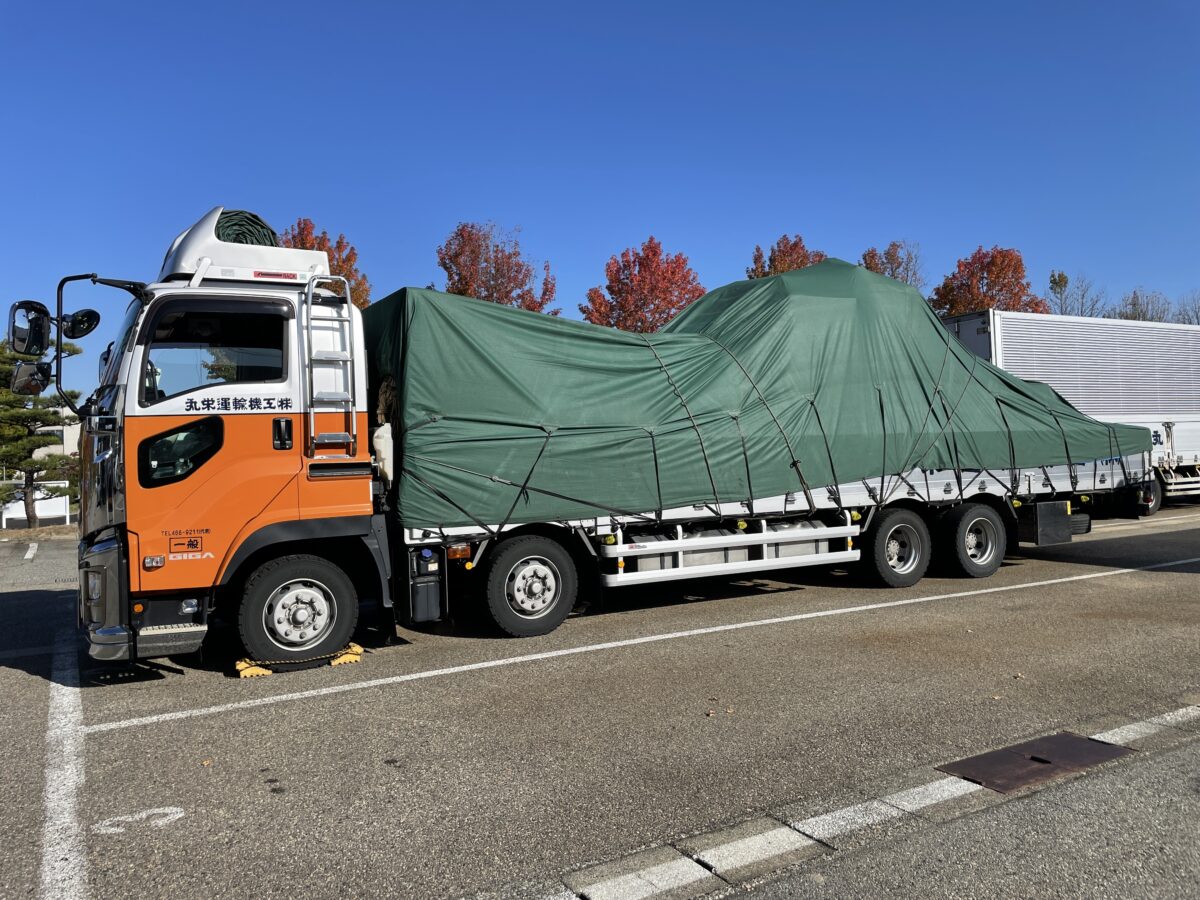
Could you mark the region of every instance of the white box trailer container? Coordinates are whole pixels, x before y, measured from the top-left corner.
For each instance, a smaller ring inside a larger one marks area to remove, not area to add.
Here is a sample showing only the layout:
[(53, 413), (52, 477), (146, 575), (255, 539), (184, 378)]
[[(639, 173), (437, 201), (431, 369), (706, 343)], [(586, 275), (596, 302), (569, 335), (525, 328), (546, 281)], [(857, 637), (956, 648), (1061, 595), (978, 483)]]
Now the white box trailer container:
[(976, 354), (1022, 378), (1047, 383), (1085, 414), (1103, 420), (1143, 426), (1152, 431), (1152, 463), (1157, 475), (1151, 512), (1157, 508), (1163, 497), (1200, 496), (1200, 326), (990, 310), (947, 318), (945, 326)]

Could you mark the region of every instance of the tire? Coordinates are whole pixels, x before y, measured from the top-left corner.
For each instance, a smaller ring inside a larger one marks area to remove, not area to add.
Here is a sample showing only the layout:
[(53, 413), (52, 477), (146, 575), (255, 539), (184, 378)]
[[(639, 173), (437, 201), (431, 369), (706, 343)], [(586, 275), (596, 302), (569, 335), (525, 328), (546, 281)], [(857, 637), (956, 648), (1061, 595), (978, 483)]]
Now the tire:
[(569, 552), (554, 540), (534, 535), (510, 538), (498, 545), (486, 562), (484, 583), (485, 605), (492, 621), (502, 632), (515, 637), (528, 637), (548, 634), (564, 621), (573, 608), (578, 590), (578, 576), (575, 563)]
[(1157, 475), (1152, 475), (1151, 479), (1150, 490), (1151, 498), (1149, 503), (1139, 503), (1139, 512), (1141, 516), (1152, 516), (1160, 510), (1164, 499), (1164, 491), (1162, 483)]
[(327, 560), (313, 555), (290, 555), (263, 563), (247, 579), (238, 616), (239, 633), (246, 652), (253, 660), (301, 662), (334, 653), (346, 646), (354, 632), (358, 614), (358, 598), (352, 582), (340, 568)]
[(877, 517), (866, 538), (863, 560), (871, 579), (891, 587), (909, 587), (920, 581), (929, 566), (931, 543), (928, 529), (921, 516), (914, 511), (902, 508), (893, 508), (882, 511)]
[(947, 563), (955, 574), (975, 578), (988, 577), (996, 572), (1002, 563), (1007, 549), (1007, 530), (999, 513), (992, 506), (976, 503), (964, 503), (946, 514), (942, 539), (947, 550)]
[(1089, 513), (1073, 513), (1070, 517), (1070, 526), (1072, 535), (1082, 535), (1090, 533), (1092, 528), (1091, 517)]

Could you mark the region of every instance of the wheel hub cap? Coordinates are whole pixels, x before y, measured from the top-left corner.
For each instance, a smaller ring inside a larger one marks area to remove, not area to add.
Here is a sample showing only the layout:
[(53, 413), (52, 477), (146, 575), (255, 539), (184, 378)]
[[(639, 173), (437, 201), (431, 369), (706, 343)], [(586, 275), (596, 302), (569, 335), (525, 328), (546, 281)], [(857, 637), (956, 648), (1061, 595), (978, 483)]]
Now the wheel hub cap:
[(966, 555), (973, 561), (979, 564), (984, 564), (990, 561), (993, 555), (996, 542), (993, 524), (985, 519), (978, 519), (970, 523), (966, 532), (964, 542)]
[(332, 625), (335, 616), (328, 589), (316, 582), (305, 580), (289, 582), (276, 589), (269, 599), (264, 612), (264, 621), (268, 637), (277, 645), (284, 649), (294, 651), (313, 645), (319, 642)]
[(510, 572), (507, 582), (507, 595), (511, 608), (519, 614), (528, 617), (538, 616), (550, 608), (557, 598), (558, 580), (557, 571), (549, 561), (541, 558), (528, 558), (517, 563)]
[(885, 555), (887, 563), (896, 573), (904, 574), (915, 568), (919, 562), (921, 551), (921, 540), (914, 529), (910, 525), (902, 524), (896, 526), (887, 536), (885, 543)]

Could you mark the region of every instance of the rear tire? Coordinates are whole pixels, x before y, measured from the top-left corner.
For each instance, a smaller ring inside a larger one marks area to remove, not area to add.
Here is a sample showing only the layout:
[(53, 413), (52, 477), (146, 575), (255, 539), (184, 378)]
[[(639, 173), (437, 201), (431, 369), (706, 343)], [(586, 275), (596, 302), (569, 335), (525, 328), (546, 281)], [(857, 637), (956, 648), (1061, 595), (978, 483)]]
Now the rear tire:
[(247, 654), (256, 661), (303, 662), (335, 653), (345, 647), (353, 634), (358, 614), (358, 598), (352, 582), (340, 568), (327, 560), (313, 555), (289, 555), (262, 564), (247, 579), (238, 616), (239, 634)]
[(990, 506), (977, 503), (965, 503), (953, 509), (946, 515), (943, 539), (949, 551), (947, 555), (949, 564), (955, 574), (975, 578), (989, 577), (999, 569), (1007, 549), (1007, 530), (998, 512)]
[(1139, 504), (1139, 509), (1140, 515), (1148, 517), (1156, 514), (1161, 508), (1164, 497), (1164, 491), (1162, 483), (1156, 474), (1152, 474), (1150, 488), (1150, 502)]
[(862, 559), (872, 579), (889, 587), (909, 587), (920, 581), (929, 565), (931, 543), (928, 528), (920, 515), (910, 509), (892, 508), (880, 512), (866, 537)]
[(578, 576), (575, 563), (570, 553), (559, 544), (547, 538), (534, 535), (526, 535), (505, 540), (490, 554), (485, 564), (484, 581), (485, 605), (494, 624), (503, 632), (513, 637), (529, 637), (547, 634), (556, 629), (572, 611), (578, 591)]

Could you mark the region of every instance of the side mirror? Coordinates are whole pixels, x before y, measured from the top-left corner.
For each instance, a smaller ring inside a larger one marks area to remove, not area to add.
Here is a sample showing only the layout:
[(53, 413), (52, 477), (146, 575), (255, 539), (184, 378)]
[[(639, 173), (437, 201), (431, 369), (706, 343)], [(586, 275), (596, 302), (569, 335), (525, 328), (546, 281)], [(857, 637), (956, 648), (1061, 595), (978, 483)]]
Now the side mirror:
[(114, 344), (111, 341), (106, 348), (101, 353), (99, 357), (98, 374), (98, 378), (102, 383), (109, 362)]
[(14, 368), (10, 389), (12, 393), (24, 396), (33, 396), (40, 395), (49, 385), (52, 379), (52, 367), (50, 363), (36, 362), (18, 362)]
[(51, 318), (45, 305), (37, 301), (25, 300), (13, 304), (10, 312), (8, 336), (9, 345), (13, 352), (21, 355), (42, 356), (50, 346), (50, 326)]
[(97, 311), (90, 309), (85, 309), (65, 315), (61, 323), (62, 334), (69, 339), (78, 339), (84, 337), (95, 329), (100, 321), (100, 315)]

